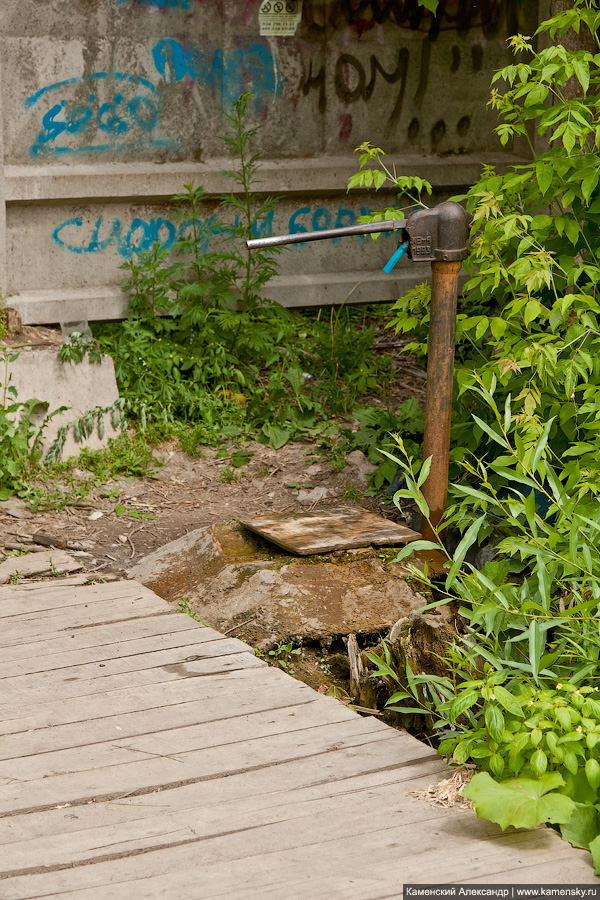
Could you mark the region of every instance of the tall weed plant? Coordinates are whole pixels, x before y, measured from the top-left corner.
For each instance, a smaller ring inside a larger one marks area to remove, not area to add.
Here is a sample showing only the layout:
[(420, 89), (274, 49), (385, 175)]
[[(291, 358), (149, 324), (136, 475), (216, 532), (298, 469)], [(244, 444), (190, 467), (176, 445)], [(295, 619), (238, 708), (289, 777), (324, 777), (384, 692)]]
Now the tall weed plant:
[(202, 188), (189, 184), (173, 200), (179, 211), (180, 237), (169, 250), (157, 244), (127, 262), (128, 276), (123, 285), (130, 295), (129, 317), (122, 323), (106, 326), (100, 338), (101, 349), (113, 357), (121, 395), (126, 399), (129, 413), (145, 428), (181, 430), (182, 422), (190, 426), (182, 438), (189, 448), (251, 435), (277, 449), (291, 439), (322, 435), (327, 443), (336, 429), (327, 419), (350, 413), (361, 394), (379, 393), (393, 374), (389, 358), (373, 357), (374, 332), (346, 307), (331, 313), (330, 322), (296, 314), (264, 298), (264, 288), (277, 270), (275, 251), (247, 250), (245, 240), (256, 237), (273, 216), (277, 199), (260, 194), (260, 160), (250, 149), (259, 129), (248, 122), (252, 94), (246, 92), (233, 105), (226, 117), (227, 129), (221, 137), (232, 157), (232, 168), (223, 173), (235, 189), (214, 202), (214, 213), (206, 218), (210, 203)]

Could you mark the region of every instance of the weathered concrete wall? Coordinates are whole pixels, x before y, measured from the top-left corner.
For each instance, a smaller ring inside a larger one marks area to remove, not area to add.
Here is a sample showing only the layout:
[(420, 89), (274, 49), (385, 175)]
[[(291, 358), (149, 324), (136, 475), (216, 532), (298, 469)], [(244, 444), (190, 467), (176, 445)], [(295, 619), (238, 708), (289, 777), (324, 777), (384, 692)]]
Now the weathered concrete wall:
[[(220, 172), (228, 163), (219, 137), (225, 112), (244, 89), (254, 91), (254, 122), (263, 126), (259, 141), (262, 187), (284, 198), (264, 234), (351, 224), (357, 215), (381, 202), (372, 195), (346, 191), (347, 178), (356, 170), (352, 150), (366, 138), (387, 151), (399, 172), (419, 174), (433, 181), (440, 200), (476, 179), (482, 161), (507, 161), (492, 133), (496, 115), (486, 108), (491, 73), (508, 59), (504, 37), (517, 31), (533, 33), (539, 5), (531, 0), (442, 0), (435, 19), (413, 0), (304, 0), (300, 24), (292, 36), (265, 36), (260, 34), (259, 13), (263, 0), (2, 0), (0, 15), (0, 108), (3, 124), (0, 145), (0, 286), (27, 323), (118, 317), (124, 310), (119, 265), (140, 247), (174, 239), (178, 229), (169, 198), (187, 182), (202, 184), (211, 196), (232, 187)], [(342, 301), (354, 287), (351, 302), (395, 299), (401, 287), (423, 276), (405, 262), (391, 278), (379, 272), (395, 243), (389, 238), (326, 242), (294, 248), (281, 254), (281, 275), (269, 285), (270, 296), (289, 306)], [(282, 4), (291, 9), (299, 0)]]

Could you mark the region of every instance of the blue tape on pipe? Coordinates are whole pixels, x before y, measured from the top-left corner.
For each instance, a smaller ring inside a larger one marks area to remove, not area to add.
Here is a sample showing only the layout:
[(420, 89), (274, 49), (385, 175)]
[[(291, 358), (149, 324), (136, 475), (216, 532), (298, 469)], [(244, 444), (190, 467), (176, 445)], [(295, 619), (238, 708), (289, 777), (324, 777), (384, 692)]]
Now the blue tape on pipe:
[(409, 247), (409, 241), (405, 241), (405, 242), (401, 244), (395, 252), (384, 266), (383, 270), (386, 274), (390, 274), (395, 266), (401, 259), (405, 254)]

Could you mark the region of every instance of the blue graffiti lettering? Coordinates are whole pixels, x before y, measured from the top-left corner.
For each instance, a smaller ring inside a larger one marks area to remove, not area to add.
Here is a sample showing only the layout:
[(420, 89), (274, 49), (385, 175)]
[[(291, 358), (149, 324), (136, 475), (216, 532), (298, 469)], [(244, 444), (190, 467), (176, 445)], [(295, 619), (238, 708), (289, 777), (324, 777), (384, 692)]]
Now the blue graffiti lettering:
[[(210, 215), (206, 220), (188, 219), (177, 225), (161, 216), (147, 220), (135, 216), (128, 225), (117, 219), (105, 222), (102, 216), (86, 224), (81, 217), (68, 218), (53, 229), (52, 239), (57, 246), (69, 252), (82, 255), (103, 253), (112, 246), (123, 259), (130, 259), (137, 253), (151, 249), (157, 242), (164, 250), (169, 250), (177, 240), (187, 242), (190, 248), (196, 246), (202, 254), (209, 250), (211, 241), (215, 236), (235, 235), (238, 221), (228, 226), (221, 224), (215, 215)], [(332, 227), (332, 222), (338, 227), (354, 224), (358, 215), (353, 211), (340, 206), (336, 211), (321, 207), (313, 208), (305, 206), (293, 211), (288, 222), (288, 233), (293, 234)], [(273, 235), (274, 211), (270, 211), (264, 219), (253, 224), (252, 232), (257, 237)], [(363, 206), (360, 215), (366, 215), (369, 211)], [(362, 234), (358, 239), (362, 241), (368, 239)], [(300, 243), (292, 246), (299, 248), (305, 246)]]
[[(174, 140), (160, 138), (154, 133), (159, 124), (159, 106), (155, 85), (147, 79), (139, 76), (116, 72), (112, 73), (98, 73), (69, 79), (46, 86), (28, 97), (25, 102), (25, 109), (31, 109), (55, 92), (72, 94), (72, 100), (64, 98), (50, 107), (42, 116), (42, 127), (30, 149), (31, 156), (65, 155), (133, 149), (140, 150), (152, 147), (179, 149), (179, 144)], [(82, 85), (90, 85), (86, 103), (81, 102)], [(104, 98), (97, 96), (100, 91), (106, 94)]]
[(172, 37), (157, 42), (152, 51), (153, 60), (158, 74), (168, 82), (177, 82), (186, 79), (200, 83), (219, 92), (229, 106), (245, 91), (251, 89), (257, 106), (267, 97), (279, 94), (283, 86), (277, 80), (274, 59), (268, 44), (258, 42), (226, 51), (208, 42), (206, 49), (196, 45), (186, 45)]
[(289, 220), (288, 234), (305, 233), (309, 230), (302, 223), (298, 222), (298, 217), (310, 214), (310, 207), (301, 207), (293, 213)]
[(267, 215), (260, 223), (255, 221), (252, 226), (252, 233), (256, 238), (265, 237), (271, 237), (273, 234), (273, 228), (274, 210), (271, 210)]
[(311, 226), (312, 230), (315, 231), (331, 228), (332, 226), (332, 218), (330, 212), (325, 208), (317, 208), (314, 212), (312, 217)]
[(157, 243), (165, 250), (169, 250), (178, 239), (197, 243), (201, 252), (208, 252), (211, 237), (223, 230), (215, 222), (216, 217), (211, 216), (206, 222), (187, 220), (178, 227), (171, 221), (160, 216), (147, 221), (136, 216), (127, 227), (118, 218), (105, 225), (103, 217), (97, 218), (91, 227), (83, 222), (82, 217), (71, 217), (60, 224), (52, 231), (52, 239), (56, 245), (72, 253), (82, 255), (102, 253), (113, 245), (122, 258), (129, 259), (136, 253), (149, 250)]

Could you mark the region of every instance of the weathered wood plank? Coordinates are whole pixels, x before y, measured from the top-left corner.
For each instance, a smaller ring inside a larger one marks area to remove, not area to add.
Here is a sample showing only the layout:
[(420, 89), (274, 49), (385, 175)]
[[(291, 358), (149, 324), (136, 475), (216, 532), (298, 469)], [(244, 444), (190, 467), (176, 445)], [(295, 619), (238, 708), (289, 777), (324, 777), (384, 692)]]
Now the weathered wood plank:
[[(64, 636), (62, 652), (58, 649), (45, 655), (37, 655), (0, 662), (0, 685), (3, 680), (44, 673), (59, 673), (63, 670), (126, 659), (130, 661), (128, 668), (138, 663), (145, 667), (146, 658), (158, 652), (171, 652), (174, 657), (189, 661), (193, 658), (206, 658), (233, 653), (249, 653), (254, 655), (252, 648), (237, 639), (217, 636), (212, 640), (202, 640), (206, 635), (196, 628), (172, 631), (168, 629), (163, 633), (149, 634), (126, 641), (111, 640), (83, 648), (75, 648), (78, 636)], [(144, 631), (150, 630), (145, 626)]]
[[(390, 812), (389, 825), (431, 823), (443, 816), (443, 809), (416, 802), (406, 803), (407, 785), (400, 777), (410, 778), (411, 787), (424, 788), (431, 780), (433, 772), (441, 769), (440, 761), (435, 760), (435, 769), (429, 761), (400, 771), (400, 776), (393, 785), (376, 786), (368, 779), (359, 786), (355, 783), (352, 792), (331, 793), (327, 785), (321, 785), (300, 797), (293, 792), (260, 794), (232, 799), (227, 803), (203, 803), (200, 808), (189, 804), (184, 808), (174, 809), (163, 801), (162, 795), (151, 795), (157, 806), (149, 805), (146, 817), (131, 821), (109, 821), (101, 825), (70, 832), (68, 836), (50, 830), (48, 834), (5, 843), (0, 866), (0, 879), (9, 871), (31, 868), (31, 859), (39, 866), (51, 867), (92, 863), (109, 852), (114, 858), (167, 844), (176, 845), (188, 838), (190, 832), (201, 840), (227, 832), (234, 821), (237, 830), (268, 826), (278, 822), (292, 825), (299, 819), (314, 816), (320, 819), (341, 817), (347, 823), (342, 833), (351, 833), (372, 823), (373, 809), (377, 804), (388, 805)], [(64, 810), (56, 810), (54, 822), (64, 821)], [(186, 787), (178, 789), (177, 793), (186, 794)], [(112, 804), (109, 813), (115, 814), (115, 808)], [(340, 833), (340, 825), (334, 829)]]
[(61, 611), (64, 607), (88, 604), (105, 599), (143, 599), (160, 604), (165, 602), (138, 582), (132, 581), (113, 582), (82, 586), (55, 584), (51, 581), (30, 585), (0, 586), (0, 618), (7, 618), (28, 613), (47, 611), (54, 609)]
[[(168, 610), (164, 611), (151, 610), (142, 615), (125, 616), (122, 620), (115, 622), (78, 622), (76, 616), (69, 625), (66, 621), (56, 633), (43, 632), (38, 622), (39, 632), (31, 636), (34, 654), (38, 643), (57, 636), (72, 635), (73, 647), (95, 646), (99, 644), (117, 641), (125, 636), (133, 638), (162, 633), (198, 629), (198, 623), (186, 615)], [(30, 641), (27, 621), (13, 628), (3, 626), (0, 650)]]
[(136, 599), (130, 598), (118, 599), (112, 600), (103, 600), (88, 604), (80, 604), (59, 609), (37, 612), (27, 612), (19, 616), (0, 620), (0, 640), (3, 646), (9, 646), (9, 640), (20, 639), (32, 645), (40, 641), (47, 641), (61, 635), (64, 631), (85, 625), (96, 626), (101, 624), (122, 623), (151, 616), (183, 615), (171, 606), (164, 604), (151, 603), (145, 598)]
[(149, 591), (129, 582), (119, 593), (117, 584), (53, 589), (0, 593), (0, 642), (8, 641), (0, 666), (0, 718), (6, 712), (0, 769), (0, 898), (14, 900), (44, 896), (86, 900), (174, 898), (181, 900), (298, 898), (302, 900), (385, 900), (399, 895), (404, 882), (488, 881), (559, 882), (566, 871), (575, 883), (598, 883), (586, 857), (567, 847), (552, 830), (507, 833), (463, 810), (439, 810), (409, 796), (410, 788), (424, 787), (448, 771), (433, 750), (371, 718), (363, 718), (256, 659), (249, 648), (173, 612)]
[[(239, 742), (262, 738), (272, 735), (293, 734), (290, 744), (294, 742), (296, 732), (334, 723), (349, 722), (355, 723), (355, 717), (339, 704), (333, 709), (317, 695), (311, 701), (298, 704), (288, 704), (275, 712), (271, 707), (268, 691), (262, 690), (262, 710), (256, 712), (228, 710), (224, 705), (221, 718), (206, 722), (187, 724), (155, 730), (148, 728), (141, 732), (131, 745), (138, 755), (132, 759), (132, 750), (127, 747), (120, 748), (124, 739), (114, 731), (97, 743), (90, 738), (86, 743), (86, 753), (82, 753), (79, 746), (36, 753), (29, 734), (21, 734), (15, 745), (16, 754), (0, 763), (0, 778), (11, 778), (23, 783), (61, 773), (74, 773), (120, 766), (143, 765), (145, 755), (170, 757), (186, 765), (192, 753), (216, 747), (223, 748), (223, 756), (229, 752), (224, 749)], [(81, 736), (87, 735), (85, 725)], [(182, 770), (179, 777), (185, 778)]]
[[(27, 673), (27, 661), (20, 661), (14, 665), (25, 671), (15, 673), (13, 678), (4, 678), (0, 680), (0, 691), (4, 694), (5, 684), (10, 689), (33, 691), (44, 687), (48, 690), (60, 689), (65, 683), (80, 681), (91, 686), (99, 678), (109, 678), (121, 673), (145, 672), (159, 667), (184, 677), (195, 671), (196, 664), (210, 659), (224, 659), (229, 656), (255, 658), (249, 647), (242, 644), (240, 650), (237, 641), (224, 638), (222, 640), (151, 651), (123, 657), (113, 657), (106, 653), (90, 653), (92, 662), (75, 664), (57, 669), (38, 670), (31, 673)], [(105, 674), (99, 671), (106, 668)]]
[[(557, 851), (562, 849), (560, 838), (549, 829), (500, 835), (481, 829), (484, 823), (459, 811), (450, 810), (421, 829), (413, 824), (376, 823), (367, 816), (352, 830), (353, 817), (308, 815), (289, 823), (278, 823), (236, 831), (233, 827), (207, 840), (190, 833), (186, 843), (133, 856), (55, 871), (10, 878), (1, 883), (6, 900), (16, 900), (72, 892), (80, 900), (117, 900), (125, 894), (138, 898), (176, 897), (180, 900), (201, 900), (230, 892), (240, 900), (248, 887), (272, 883), (273, 873), (285, 872), (288, 880), (321, 885), (321, 880), (334, 878), (353, 895), (369, 900), (394, 886), (400, 894), (403, 882), (461, 882), (466, 873), (485, 881), (485, 872), (505, 864), (507, 872), (521, 866), (531, 853), (546, 861), (546, 882), (562, 883), (562, 870), (558, 865), (567, 854), (562, 852), (557, 866)], [(599, 882), (583, 866), (579, 879), (584, 883)], [(354, 893), (355, 874), (359, 881), (361, 893)]]
[(339, 748), (333, 753), (306, 756), (220, 777), (194, 781), (178, 786), (132, 796), (128, 794), (115, 800), (52, 807), (25, 813), (0, 817), (0, 841), (2, 845), (37, 838), (86, 831), (95, 834), (98, 828), (123, 824), (135, 830), (138, 823), (164, 811), (170, 812), (228, 808), (246, 803), (243, 808), (267, 808), (343, 795), (355, 795), (404, 782), (411, 790), (416, 780), (424, 777), (429, 785), (447, 774), (446, 764), (433, 753), (421, 758), (421, 748), (409, 738), (400, 753), (395, 736), (390, 734), (387, 740), (372, 741)]
[[(199, 699), (198, 683), (193, 679), (179, 679), (148, 685), (141, 689), (127, 687), (95, 694), (91, 703), (86, 703), (84, 709), (80, 697), (61, 700), (53, 698), (50, 704), (46, 697), (39, 702), (26, 706), (0, 706), (0, 734), (9, 734), (36, 729), (42, 729), (74, 723), (91, 722), (114, 715), (159, 708)], [(263, 666), (239, 669), (224, 675), (216, 674), (203, 676), (201, 695), (202, 701), (212, 699), (217, 696), (224, 700), (231, 694), (264, 687)], [(271, 694), (275, 695), (292, 681), (278, 670), (274, 670), (275, 678), (271, 677)], [(305, 690), (312, 693), (311, 689), (304, 685)]]
[(130, 666), (132, 670), (112, 674), (110, 670), (102, 674), (98, 663), (91, 664), (97, 675), (82, 672), (85, 667), (80, 667), (78, 676), (65, 674), (63, 680), (57, 680), (50, 686), (44, 683), (48, 678), (44, 673), (32, 676), (28, 683), (26, 675), (10, 681), (6, 679), (1, 688), (3, 704), (28, 705), (48, 699), (50, 688), (52, 698), (61, 699), (72, 697), (91, 697), (106, 691), (127, 687), (132, 688), (186, 678), (200, 677), (233, 671), (241, 668), (266, 667), (265, 663), (247, 651), (225, 657), (218, 657), (186, 663), (173, 660), (157, 667), (150, 662), (148, 668), (141, 668), (139, 663), (132, 662)]
[(221, 697), (211, 701), (176, 703), (150, 711), (146, 710), (121, 716), (109, 717), (93, 722), (86, 722), (84, 727), (80, 724), (52, 728), (4, 736), (0, 744), (0, 760), (19, 759), (80, 747), (87, 747), (106, 741), (108, 735), (121, 741), (143, 735), (159, 733), (176, 728), (220, 721), (230, 721), (241, 716), (252, 715), (261, 712), (280, 710), (314, 702), (309, 695), (301, 702), (291, 693), (281, 696), (266, 694), (264, 688), (246, 693), (236, 704), (233, 712)]
[(114, 751), (128, 754), (130, 761), (97, 769), (64, 774), (59, 770), (49, 777), (25, 781), (16, 781), (9, 768), (4, 787), (0, 788), (0, 815), (16, 810), (36, 809), (62, 803), (114, 798), (130, 791), (151, 791), (160, 786), (174, 786), (184, 781), (193, 781), (225, 776), (240, 771), (261, 768), (310, 755), (315, 756), (330, 752), (335, 749), (388, 739), (389, 735), (371, 722), (366, 723), (357, 716), (356, 720), (338, 721), (298, 731), (292, 734), (284, 733), (248, 740), (241, 739), (237, 744), (189, 749), (183, 763), (174, 752), (175, 759), (151, 756), (136, 751), (149, 749), (140, 742), (132, 743), (133, 751)]

